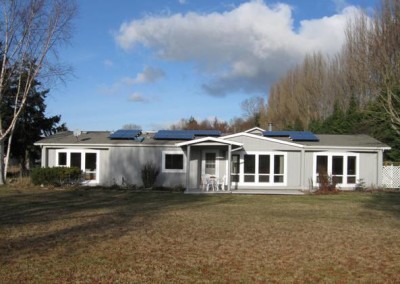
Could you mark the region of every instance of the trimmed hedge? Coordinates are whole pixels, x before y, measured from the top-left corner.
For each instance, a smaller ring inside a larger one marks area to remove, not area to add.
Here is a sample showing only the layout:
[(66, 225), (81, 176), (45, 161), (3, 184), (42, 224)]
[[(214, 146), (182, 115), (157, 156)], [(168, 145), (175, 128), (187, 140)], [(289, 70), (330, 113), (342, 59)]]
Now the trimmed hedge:
[(59, 186), (65, 184), (73, 184), (79, 182), (81, 178), (82, 174), (81, 169), (74, 167), (52, 167), (50, 168), (36, 168), (31, 171), (31, 180), (33, 184), (38, 185), (50, 185)]

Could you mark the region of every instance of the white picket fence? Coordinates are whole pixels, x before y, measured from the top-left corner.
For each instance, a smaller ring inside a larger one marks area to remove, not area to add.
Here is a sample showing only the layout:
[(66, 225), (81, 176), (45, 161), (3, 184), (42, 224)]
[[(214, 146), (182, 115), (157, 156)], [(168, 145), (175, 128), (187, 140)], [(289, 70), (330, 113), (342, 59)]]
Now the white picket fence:
[(400, 166), (389, 165), (387, 166), (383, 166), (382, 175), (382, 184), (384, 187), (391, 188), (399, 188), (400, 186)]

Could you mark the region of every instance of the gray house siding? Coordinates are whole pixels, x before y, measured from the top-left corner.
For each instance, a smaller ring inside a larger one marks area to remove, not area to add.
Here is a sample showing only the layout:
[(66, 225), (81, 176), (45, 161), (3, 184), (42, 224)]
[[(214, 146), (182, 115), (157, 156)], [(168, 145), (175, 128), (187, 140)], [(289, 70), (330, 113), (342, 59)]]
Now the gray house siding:
[(227, 140), (241, 143), (244, 145), (243, 148), (246, 151), (288, 151), (299, 150), (298, 146), (275, 142), (276, 141), (270, 141), (265, 138), (260, 137), (260, 138), (255, 137), (239, 136), (235, 136), (237, 137), (228, 138)]
[(171, 173), (162, 171), (162, 157), (164, 151), (176, 151), (184, 153), (180, 148), (174, 147), (114, 147), (110, 148), (108, 172), (108, 176), (105, 180), (114, 181), (119, 185), (123, 179), (129, 184), (133, 184), (138, 186), (142, 186), (141, 169), (147, 163), (152, 163), (160, 168), (160, 172), (156, 181), (156, 186), (184, 186), (186, 182), (185, 172), (181, 173)]

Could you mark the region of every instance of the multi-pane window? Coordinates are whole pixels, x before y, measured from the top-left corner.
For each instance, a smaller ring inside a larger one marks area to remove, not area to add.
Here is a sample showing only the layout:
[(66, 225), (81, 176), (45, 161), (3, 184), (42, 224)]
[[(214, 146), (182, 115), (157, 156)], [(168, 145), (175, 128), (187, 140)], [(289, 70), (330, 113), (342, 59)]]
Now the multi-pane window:
[(274, 158), (274, 183), (283, 183), (284, 181), (284, 156), (282, 155), (275, 155)]
[(231, 181), (234, 182), (239, 182), (240, 172), (240, 155), (238, 155), (234, 154), (233, 156), (232, 154), (231, 165)]
[(205, 153), (205, 174), (214, 175), (216, 174), (216, 153), (208, 152), (209, 153)]
[(347, 159), (347, 183), (350, 184), (355, 184), (356, 182), (356, 157), (354, 156), (348, 156)]
[(255, 182), (255, 173), (256, 175), (255, 168), (255, 155), (244, 155), (244, 182)]
[(81, 169), (85, 180), (89, 181), (98, 182), (98, 158), (99, 152), (91, 150), (56, 150), (56, 166), (71, 167), (75, 167)]
[(357, 154), (327, 154), (323, 155), (317, 155), (316, 160), (315, 171), (317, 184), (320, 180), (320, 175), (327, 175), (331, 176), (333, 181), (337, 184), (355, 184), (357, 179)]
[(259, 182), (269, 182), (270, 180), (270, 155), (259, 155), (258, 173), (259, 175)]
[[(232, 155), (231, 177), (233, 182), (256, 183), (284, 184), (286, 179), (285, 178), (285, 155), (283, 154), (248, 153), (248, 154), (243, 153), (242, 155)], [(240, 159), (242, 159), (242, 164), (240, 168)], [(240, 172), (242, 168), (243, 172)]]

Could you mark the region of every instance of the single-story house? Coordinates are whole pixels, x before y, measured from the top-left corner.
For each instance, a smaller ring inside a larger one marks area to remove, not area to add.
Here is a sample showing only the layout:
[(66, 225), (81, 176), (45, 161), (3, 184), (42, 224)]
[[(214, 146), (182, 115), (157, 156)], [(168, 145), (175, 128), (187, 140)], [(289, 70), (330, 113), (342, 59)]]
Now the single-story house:
[(148, 132), (137, 130), (119, 130), (115, 132), (98, 131), (76, 132), (67, 131), (47, 137), (34, 144), (41, 147), (41, 167), (74, 166), (81, 168), (87, 183), (106, 186), (124, 183), (142, 186), (141, 169), (147, 162), (157, 166), (161, 169), (155, 185), (170, 187), (183, 186), (188, 191), (200, 190), (204, 175), (209, 175), (224, 178), (223, 189), (227, 191), (265, 189), (296, 189), (303, 190), (318, 186), (320, 173), (325, 172), (334, 179), (340, 189), (353, 189), (360, 180), (367, 185), (381, 186), (382, 180), (383, 152), (391, 148), (368, 135), (317, 135), (310, 132), (292, 131), (266, 131), (260, 128), (253, 128), (247, 131), (226, 135), (214, 130), (181, 131), (163, 130), (156, 132)]

